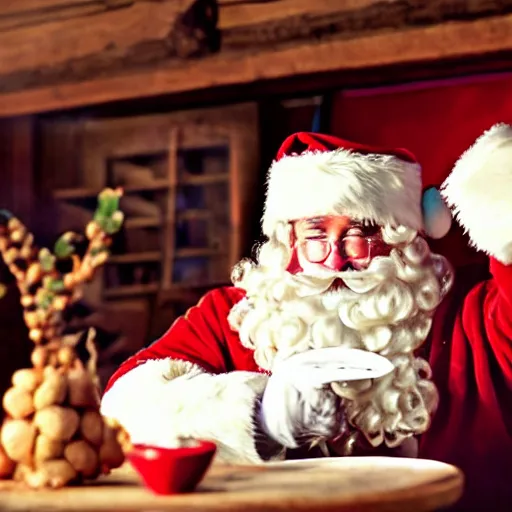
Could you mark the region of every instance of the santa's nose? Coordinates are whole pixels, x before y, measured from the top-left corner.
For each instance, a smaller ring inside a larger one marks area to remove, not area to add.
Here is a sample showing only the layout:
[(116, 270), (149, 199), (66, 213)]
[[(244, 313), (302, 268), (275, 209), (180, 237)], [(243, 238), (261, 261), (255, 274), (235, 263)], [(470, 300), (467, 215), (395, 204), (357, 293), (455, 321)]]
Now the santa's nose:
[(323, 265), (327, 268), (334, 271), (341, 271), (344, 266), (346, 262), (344, 257), (341, 254), (339, 248), (333, 248), (327, 259), (325, 260)]

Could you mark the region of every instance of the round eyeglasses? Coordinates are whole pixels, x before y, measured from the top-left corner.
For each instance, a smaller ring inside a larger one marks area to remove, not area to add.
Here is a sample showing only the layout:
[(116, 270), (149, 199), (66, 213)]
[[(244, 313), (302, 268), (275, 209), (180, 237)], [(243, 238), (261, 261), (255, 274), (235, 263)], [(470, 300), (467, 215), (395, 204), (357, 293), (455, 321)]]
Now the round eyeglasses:
[(374, 232), (370, 234), (364, 232), (364, 228), (355, 230), (360, 231), (356, 234), (350, 234), (355, 228), (351, 227), (345, 231), (345, 234), (323, 233), (308, 234), (304, 232), (297, 234), (297, 244), (300, 248), (303, 255), (310, 263), (320, 264), (324, 263), (334, 251), (338, 251), (339, 255), (343, 261), (341, 266), (345, 267), (349, 266), (356, 270), (366, 268), (374, 257), (379, 256), (389, 255), (390, 247), (383, 241), (380, 230)]

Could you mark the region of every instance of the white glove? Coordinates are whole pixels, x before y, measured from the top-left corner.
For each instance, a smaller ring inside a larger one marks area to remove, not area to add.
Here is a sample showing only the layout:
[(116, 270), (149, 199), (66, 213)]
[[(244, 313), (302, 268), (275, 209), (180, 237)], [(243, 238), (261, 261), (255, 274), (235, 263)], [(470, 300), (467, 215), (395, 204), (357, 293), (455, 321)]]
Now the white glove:
[(330, 383), (337, 382), (361, 381), (381, 377), (394, 370), (393, 364), (384, 357), (370, 352), (339, 347), (332, 347), (308, 351), (295, 355), (276, 366), (275, 371), (268, 380), (262, 399), (259, 418), (262, 430), (273, 440), (288, 448), (296, 448), (315, 439), (332, 439), (343, 432), (345, 425), (340, 397), (333, 392)]
[(340, 398), (327, 386), (299, 390), (284, 376), (278, 373), (272, 375), (268, 381), (262, 398), (259, 418), (262, 430), (272, 439), (286, 448), (295, 449), (315, 439), (330, 439), (341, 433), (344, 421)]

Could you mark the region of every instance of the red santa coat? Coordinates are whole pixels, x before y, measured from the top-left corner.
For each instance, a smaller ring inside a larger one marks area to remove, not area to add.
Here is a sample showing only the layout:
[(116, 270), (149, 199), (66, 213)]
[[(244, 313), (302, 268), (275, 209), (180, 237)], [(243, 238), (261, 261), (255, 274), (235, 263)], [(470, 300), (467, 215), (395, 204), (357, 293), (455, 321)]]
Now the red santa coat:
[(162, 338), (126, 361), (110, 379), (102, 401), (102, 414), (117, 418), (127, 429), (135, 442), (140, 439), (147, 443), (166, 443), (173, 435), (197, 437), (215, 441), (218, 446), (218, 455), (222, 460), (244, 463), (252, 463), (261, 461), (255, 447), (255, 427), (253, 419), (256, 405), (262, 394), (268, 377), (255, 363), (252, 351), (243, 347), (236, 333), (229, 327), (227, 318), (231, 307), (243, 298), (244, 291), (230, 287), (214, 290), (205, 295), (198, 304), (177, 320)]
[[(429, 357), (440, 394), (440, 405), (430, 429), (421, 439), (420, 456), (455, 464), (464, 470), (467, 480), (467, 493), (474, 510), (504, 510), (510, 507), (497, 508), (499, 504), (509, 504), (512, 496), (509, 483), (512, 470), (512, 268), (493, 259), (491, 263), (492, 278), (473, 287), (466, 293), (467, 283), (458, 283), (436, 315), (429, 343)], [(179, 318), (162, 338), (126, 361), (111, 378), (107, 388), (107, 396), (121, 376), (131, 373), (137, 378), (133, 383), (120, 381), (120, 389), (131, 407), (132, 414), (146, 431), (152, 428), (150, 407), (154, 397), (148, 395), (148, 380), (159, 377), (149, 365), (156, 363), (160, 372), (177, 372), (174, 380), (162, 380), (160, 387), (154, 390), (165, 400), (181, 404), (172, 417), (165, 418), (162, 408), (154, 418), (163, 424), (162, 436), (176, 430), (210, 438), (220, 443), (227, 459), (251, 462), (259, 460), (254, 448), (252, 411), (255, 403), (264, 386), (266, 377), (254, 361), (252, 351), (243, 347), (237, 335), (228, 325), (227, 318), (230, 310), (244, 295), (238, 288), (221, 288), (208, 293), (196, 307), (191, 308), (185, 317)], [(188, 376), (195, 370), (211, 380), (200, 387)], [(149, 370), (144, 377), (131, 372), (137, 368)], [(182, 369), (180, 361), (186, 361), (188, 366)]]
[(438, 312), (433, 325), (429, 358), (433, 371), (433, 377), (440, 394), (440, 404), (429, 430), (421, 438), (419, 456), (453, 464), (464, 470), (466, 481), (466, 493), (456, 509), (467, 511), (509, 511), (512, 506), (512, 277), (512, 265), (505, 265), (491, 258), (492, 278), (479, 283), (466, 292), (467, 285), (463, 282), (459, 283)]

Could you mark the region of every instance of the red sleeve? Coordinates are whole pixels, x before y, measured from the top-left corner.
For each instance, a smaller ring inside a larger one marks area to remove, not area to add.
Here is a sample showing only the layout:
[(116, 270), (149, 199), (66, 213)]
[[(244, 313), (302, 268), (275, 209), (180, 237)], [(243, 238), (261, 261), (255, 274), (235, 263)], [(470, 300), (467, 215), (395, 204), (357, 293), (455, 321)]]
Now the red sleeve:
[(466, 489), (464, 498), (460, 503), (460, 510), (507, 510), (512, 498), (512, 490), (509, 479), (512, 456), (512, 267), (491, 258), (492, 278), (478, 284), (462, 297), (455, 294), (450, 307), (446, 308), (443, 315), (436, 317), (433, 330), (432, 346), (430, 357), (434, 380), (440, 391), (440, 404), (430, 429), (423, 435), (420, 445), (420, 456), (448, 462), (462, 468), (466, 477)]
[(229, 328), (228, 316), (232, 307), (243, 298), (243, 292), (234, 288), (223, 288), (210, 292), (182, 318), (178, 319), (165, 335), (151, 346), (128, 359), (111, 378), (101, 402), (101, 412), (104, 416), (117, 420), (127, 431), (133, 443), (167, 447), (173, 445), (177, 437), (189, 437), (213, 441), (217, 446), (216, 460), (242, 464), (262, 462), (255, 443), (258, 432), (255, 423), (255, 412), (268, 378), (255, 364), (252, 350), (243, 347), (237, 334)]
[(231, 330), (228, 323), (228, 316), (231, 308), (243, 298), (244, 294), (242, 290), (232, 287), (226, 287), (213, 290), (205, 295), (196, 306), (189, 309), (185, 315), (177, 319), (163, 337), (125, 361), (114, 374), (108, 382), (105, 392), (122, 376), (137, 366), (149, 360), (169, 358), (187, 361), (199, 366), (209, 373), (217, 374), (235, 370), (257, 370), (253, 362), (251, 367), (252, 352), (242, 346), (236, 333)]
[(490, 307), (489, 312), (494, 330), (499, 330), (507, 339), (507, 345), (510, 345), (510, 341), (512, 337), (512, 265), (506, 265), (491, 257), (490, 268), (493, 276), (494, 292), (494, 298)]

